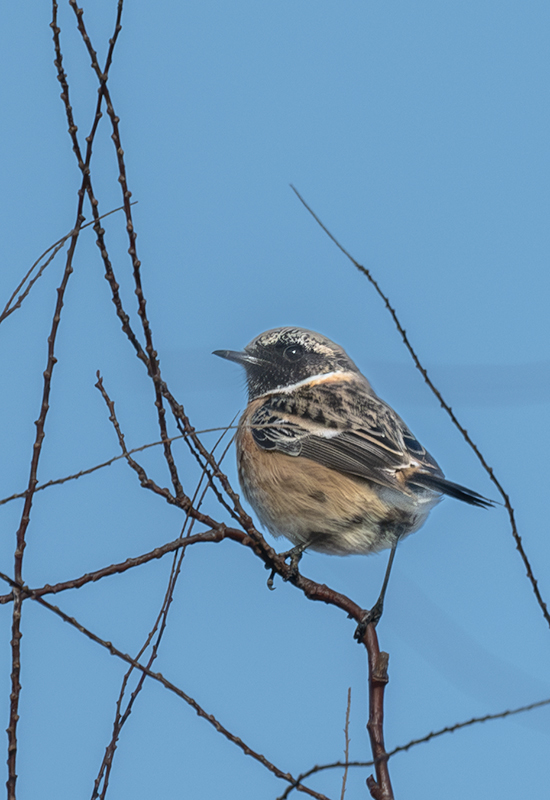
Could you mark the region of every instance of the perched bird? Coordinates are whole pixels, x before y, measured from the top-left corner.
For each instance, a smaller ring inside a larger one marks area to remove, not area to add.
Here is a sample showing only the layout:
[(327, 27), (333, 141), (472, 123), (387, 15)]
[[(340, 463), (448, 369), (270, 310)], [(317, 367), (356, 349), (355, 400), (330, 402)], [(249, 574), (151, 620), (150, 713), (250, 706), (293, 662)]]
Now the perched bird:
[(317, 332), (295, 327), (283, 327), (263, 332), (241, 351), (219, 350), (213, 354), (240, 364), (246, 369), (249, 403), (239, 422), (236, 440), (239, 479), (244, 495), (265, 527), (276, 537), (283, 535), (296, 546), (289, 553), (294, 571), (305, 548), (334, 555), (368, 554), (386, 548), (392, 548), (382, 592), (367, 621), (377, 621), (382, 611), (384, 595), (398, 540), (422, 527), (430, 511), (445, 494), (479, 507), (493, 505), (478, 493), (446, 480), (441, 469), (392, 408), (380, 399), (343, 348)]

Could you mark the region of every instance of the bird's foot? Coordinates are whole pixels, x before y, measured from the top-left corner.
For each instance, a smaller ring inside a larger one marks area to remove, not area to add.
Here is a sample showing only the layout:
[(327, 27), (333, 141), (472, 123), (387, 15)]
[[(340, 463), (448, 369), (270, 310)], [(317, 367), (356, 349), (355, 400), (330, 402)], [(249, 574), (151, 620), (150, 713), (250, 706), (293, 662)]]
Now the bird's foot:
[(354, 639), (359, 643), (361, 643), (366, 632), (368, 625), (372, 624), (376, 627), (383, 613), (383, 599), (379, 598), (373, 607), (368, 611), (366, 611), (364, 617), (359, 623), (354, 633)]
[[(285, 561), (290, 558), (290, 569), (288, 574), (285, 578), (283, 575), (283, 581), (292, 581), (296, 579), (300, 573), (298, 566), (306, 548), (308, 544), (298, 544), (290, 550), (277, 554)], [(271, 569), (271, 574), (267, 580), (267, 588), (272, 590), (276, 587), (273, 586), (273, 579), (277, 573), (277, 570)]]
[(269, 577), (267, 581), (267, 586), (270, 591), (274, 591), (275, 589), (274, 582), (274, 578), (276, 573), (276, 569), (272, 569)]
[[(298, 566), (307, 545), (301, 544), (287, 551), (277, 554), (285, 561), (290, 560), (289, 564), (290, 568), (288, 575), (282, 579), (285, 581), (294, 580), (300, 575)], [(277, 573), (277, 569), (272, 569), (270, 576), (267, 581), (267, 585), (270, 590), (274, 590), (274, 577)]]
[(304, 551), (308, 545), (300, 544), (287, 551), (279, 554), (280, 557), (285, 561), (289, 560), (290, 571), (287, 577), (284, 578), (285, 581), (292, 580), (300, 575), (298, 567)]

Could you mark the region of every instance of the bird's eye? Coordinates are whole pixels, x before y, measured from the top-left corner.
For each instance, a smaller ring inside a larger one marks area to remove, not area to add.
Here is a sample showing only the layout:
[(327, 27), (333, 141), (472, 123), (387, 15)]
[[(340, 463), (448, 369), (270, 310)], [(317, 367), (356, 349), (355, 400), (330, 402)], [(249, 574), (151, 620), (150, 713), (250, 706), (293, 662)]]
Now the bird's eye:
[(297, 362), (303, 357), (304, 353), (304, 348), (298, 344), (287, 346), (283, 352), (284, 357), (289, 361), (293, 362)]

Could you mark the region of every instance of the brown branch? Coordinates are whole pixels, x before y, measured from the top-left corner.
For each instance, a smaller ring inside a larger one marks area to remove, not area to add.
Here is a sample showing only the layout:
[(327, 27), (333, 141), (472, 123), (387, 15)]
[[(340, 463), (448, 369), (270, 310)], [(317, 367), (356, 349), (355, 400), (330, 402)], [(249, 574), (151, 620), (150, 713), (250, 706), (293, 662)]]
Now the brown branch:
[[(97, 59), (97, 55), (85, 26), (83, 16), (83, 9), (78, 7), (76, 0), (68, 0), (76, 16), (77, 26), (91, 59), (91, 65), (97, 76), (100, 84), (100, 90), (105, 98), (107, 111), (112, 127), (112, 138), (115, 148), (119, 171), (118, 180), (121, 186), (129, 240), (129, 252), (132, 262), (136, 296), (138, 301), (138, 314), (140, 318), (145, 338), (149, 373), (154, 385), (159, 428), (164, 445), (164, 455), (170, 474), (176, 497), (181, 498), (184, 494), (173, 457), (166, 425), (166, 412), (163, 405), (163, 396), (161, 386), (160, 366), (158, 360), (158, 356), (153, 344), (152, 332), (146, 311), (146, 303), (141, 280), (141, 263), (138, 257), (135, 227), (133, 222), (128, 183), (119, 126), (119, 118), (115, 112), (107, 82), (107, 68), (102, 72)], [(117, 34), (121, 27), (120, 23), (123, 2), (118, 0)]]
[[(218, 500), (239, 523), (252, 532), (254, 531), (253, 522), (241, 506), (239, 497), (233, 490), (227, 478), (221, 471), (216, 461), (201, 441), (197, 432), (191, 424), (182, 405), (174, 398), (165, 382), (159, 376), (159, 384), (162, 394), (168, 401), (180, 432), (195, 459), (208, 478), (210, 485)], [(123, 307), (119, 292), (119, 286), (117, 282), (103, 241), (98, 240), (106, 271), (105, 276), (110, 286), (117, 315), (121, 321), (121, 328), (133, 346), (137, 356), (143, 363), (150, 375), (149, 360), (138, 339), (130, 323), (130, 319)], [(233, 509), (228, 505), (214, 483), (214, 478), (219, 480), (225, 493), (229, 496), (233, 504)], [(175, 437), (167, 437), (164, 442), (172, 441)], [(103, 229), (99, 228), (97, 232), (104, 234)], [(206, 469), (206, 464), (210, 465), (210, 470)]]
[[(205, 471), (217, 498), (232, 515), (238, 521), (254, 535), (254, 527), (252, 521), (241, 506), (239, 498), (230, 485), (228, 479), (219, 469), (219, 465), (200, 441), (183, 410), (183, 406), (174, 399), (160, 375), (156, 352), (153, 348), (151, 330), (145, 312), (145, 301), (141, 284), (140, 269), (141, 263), (137, 258), (135, 243), (136, 236), (131, 215), (130, 192), (127, 185), (124, 157), (118, 125), (119, 119), (116, 115), (109, 92), (97, 61), (97, 55), (92, 45), (83, 22), (83, 10), (79, 8), (74, 0), (69, 0), (77, 18), (77, 26), (90, 55), (93, 68), (100, 82), (100, 96), (106, 96), (107, 110), (113, 126), (113, 135), (119, 167), (119, 181), (123, 190), (128, 233), (130, 238), (130, 253), (134, 269), (134, 277), (138, 299), (138, 312), (141, 317), (147, 341), (147, 354), (143, 349), (131, 326), (129, 316), (124, 310), (119, 292), (119, 288), (107, 251), (104, 239), (104, 230), (98, 225), (94, 227), (98, 237), (97, 241), (105, 266), (106, 276), (111, 288), (113, 302), (125, 333), (134, 347), (136, 354), (145, 365), (154, 382), (161, 434), (165, 445), (165, 455), (171, 473), (177, 497), (182, 491), (169, 447), (170, 440), (164, 428), (164, 411), (162, 407), (162, 395), (168, 400), (181, 433), (186, 435), (186, 442), (203, 469), (205, 460), (212, 467), (212, 473)], [(213, 482), (214, 477), (220, 480), (223, 488), (233, 502), (234, 511), (228, 506)], [(94, 215), (97, 216), (97, 200), (94, 198), (90, 182), (88, 189)]]
[[(232, 488), (227, 476), (222, 472), (219, 465), (203, 444), (189, 420), (182, 406), (173, 396), (164, 382), (162, 382), (162, 391), (169, 403), (178, 428), (182, 434), (185, 434), (185, 440), (203, 472), (207, 477), (211, 487), (218, 501), (244, 529), (254, 535), (255, 528), (252, 520), (241, 505), (239, 496)], [(231, 499), (232, 506), (227, 502), (215, 484), (215, 479), (219, 481), (225, 494)]]
[[(119, 289), (103, 238), (104, 231), (99, 225), (94, 227), (98, 236), (97, 242), (105, 265), (105, 276), (111, 287), (113, 301), (123, 329), (134, 348), (137, 355), (146, 367), (154, 383), (162, 438), (165, 443), (165, 454), (177, 496), (179, 496), (181, 488), (169, 446), (170, 439), (164, 428), (164, 410), (162, 406), (162, 397), (167, 398), (181, 434), (186, 434), (186, 442), (203, 470), (205, 461), (212, 469), (206, 473), (218, 500), (240, 524), (253, 534), (255, 530), (251, 519), (242, 507), (238, 496), (232, 488), (227, 478), (221, 471), (218, 464), (201, 442), (184, 411), (182, 405), (175, 400), (161, 376), (156, 352), (153, 346), (151, 328), (145, 312), (146, 305), (142, 287), (140, 271), (141, 263), (137, 257), (136, 236), (131, 213), (130, 193), (127, 183), (124, 153), (121, 143), (118, 117), (115, 112), (111, 97), (97, 60), (97, 56), (86, 30), (83, 19), (83, 10), (78, 7), (75, 0), (69, 0), (77, 19), (77, 26), (90, 55), (92, 66), (100, 82), (100, 92), (105, 96), (108, 114), (111, 120), (113, 132), (112, 136), (115, 146), (119, 169), (118, 179), (122, 189), (130, 246), (129, 250), (134, 270), (135, 291), (138, 298), (138, 310), (146, 338), (146, 353), (131, 326), (129, 316), (124, 310), (120, 296)], [(233, 510), (226, 502), (214, 484), (214, 478), (220, 481), (223, 490), (233, 502)], [(93, 197), (91, 182), (88, 191), (95, 216), (97, 212), (97, 201)]]
[(508, 514), (512, 533), (518, 551), (520, 555), (537, 601), (546, 621), (550, 627), (550, 614), (541, 594), (520, 536), (515, 519), (515, 513), (511, 503), (510, 497), (495, 474), (493, 468), (489, 466), (481, 452), (470, 436), (468, 432), (461, 424), (450, 406), (430, 378), (427, 371), (421, 363), (399, 319), (395, 310), (391, 305), (388, 296), (384, 294), (379, 285), (369, 270), (357, 262), (332, 234), (302, 197), (295, 187), (291, 185), (292, 189), (300, 201), (323, 230), (341, 251), (351, 262), (369, 281), (383, 301), (391, 316), (403, 342), (426, 383), (476, 456), (501, 496)]
[[(233, 734), (226, 728), (212, 715), (207, 713), (196, 701), (167, 679), (160, 673), (154, 672), (149, 668), (118, 649), (110, 642), (102, 639), (79, 623), (75, 618), (68, 615), (56, 606), (52, 605), (32, 591), (24, 587), (28, 596), (54, 613), (66, 622), (74, 627), (93, 641), (107, 649), (111, 653), (140, 671), (147, 676), (159, 682), (186, 702), (196, 711), (197, 715), (205, 719), (220, 733), (240, 748), (243, 752), (258, 761), (277, 777), (288, 782), (300, 791), (320, 800), (329, 800), (326, 796), (302, 785), (297, 785), (297, 780), (289, 772), (285, 773), (277, 767), (264, 756), (258, 753), (251, 748), (239, 737)], [(15, 588), (19, 588), (9, 576), (0, 573), (0, 577)], [(239, 530), (232, 533), (244, 535)]]
[[(20, 307), (30, 292), (33, 286), (43, 273), (55, 257), (55, 256), (64, 245), (74, 234), (74, 229), (68, 233), (45, 250), (33, 264), (13, 292), (0, 316), (0, 323)], [(22, 288), (32, 273), (44, 257), (53, 251), (51, 255), (41, 267), (12, 307), (12, 303), (18, 293)], [(123, 209), (123, 205), (101, 215), (100, 220)], [(95, 223), (91, 222), (81, 225), (80, 230), (81, 231)], [(132, 205), (137, 204), (135, 200)]]
[[(184, 411), (183, 407), (173, 396), (164, 381), (159, 376), (159, 384), (162, 394), (168, 401), (180, 432), (195, 459), (208, 478), (210, 485), (218, 500), (234, 518), (238, 522), (251, 531), (254, 530), (253, 522), (241, 506), (239, 498), (230, 485), (228, 479), (221, 471), (216, 461), (203, 444)], [(105, 276), (110, 286), (117, 315), (121, 321), (121, 328), (133, 346), (137, 356), (143, 363), (150, 375), (149, 359), (132, 328), (128, 314), (124, 311), (118, 285), (103, 241), (98, 240), (106, 271)], [(233, 502), (233, 509), (228, 505), (214, 483), (214, 479), (219, 479), (223, 489)], [(177, 437), (166, 437), (163, 441), (164, 445)], [(103, 229), (97, 228), (99, 234), (104, 233)], [(207, 469), (206, 464), (210, 465), (211, 470)]]
[[(34, 494), (37, 483), (37, 473), (45, 432), (45, 424), (48, 410), (53, 369), (56, 362), (55, 345), (67, 284), (73, 269), (72, 263), (79, 234), (84, 222), (83, 205), (86, 187), (89, 183), (89, 168), (92, 152), (92, 145), (100, 118), (101, 92), (98, 97), (95, 119), (88, 137), (85, 161), (83, 161), (77, 136), (77, 130), (69, 97), (69, 87), (66, 74), (63, 68), (63, 59), (60, 43), (60, 29), (57, 24), (58, 3), (53, 0), (51, 25), (56, 58), (54, 62), (57, 70), (57, 77), (62, 89), (61, 96), (65, 109), (69, 132), (82, 174), (82, 182), (78, 194), (76, 221), (70, 240), (63, 277), (57, 292), (57, 297), (48, 344), (47, 362), (44, 377), (41, 409), (36, 425), (36, 434), (31, 462), (29, 481), (20, 523), (16, 536), (14, 575), (16, 584), (22, 585), (22, 567), (26, 533), (29, 523)], [(16, 790), (17, 723), (19, 718), (18, 710), (21, 687), (20, 681), (21, 657), (20, 647), (22, 602), (20, 590), (17, 585), (13, 591), (14, 595), (11, 638), (12, 658), (10, 708), (8, 730), (8, 773), (7, 788), (8, 800), (15, 800)], [(116, 32), (111, 45), (112, 50), (116, 41)]]
[[(35, 491), (36, 492), (77, 479), (109, 466), (121, 459), (126, 459), (127, 455), (142, 451), (151, 447), (157, 446), (164, 443), (161, 441), (150, 443), (131, 449), (126, 452), (111, 458), (106, 461), (89, 468), (81, 470), (77, 473), (72, 474), (61, 478), (51, 480), (36, 486)], [(27, 491), (19, 493), (15, 493), (0, 500), (0, 506), (14, 500), (26, 497)], [(182, 434), (171, 438), (172, 441), (182, 438)]]
[[(96, 234), (96, 243), (100, 251), (104, 264), (106, 277), (112, 287), (113, 299), (124, 330), (126, 331), (136, 350), (137, 355), (148, 365), (147, 357), (129, 325), (129, 318), (122, 308), (119, 292), (119, 287), (115, 279), (105, 242), (105, 230), (100, 224), (100, 217), (98, 207), (98, 201), (94, 194), (90, 179), (86, 186), (94, 219), (94, 230)], [(119, 0), (117, 7), (117, 15), (114, 35), (109, 41), (109, 48), (106, 60), (105, 68), (102, 72), (98, 67), (101, 76), (94, 124), (96, 127), (102, 116), (101, 108), (102, 100), (108, 96), (107, 81), (109, 68), (112, 62), (112, 58), (116, 41), (121, 30), (121, 18), (123, 6), (123, 1)], [(131, 193), (124, 197), (123, 211), (127, 212), (127, 207), (132, 205), (130, 199)], [(78, 22), (83, 14), (82, 9), (78, 9), (74, 3), (74, 8)], [(82, 168), (79, 152), (73, 147), (81, 168)], [(97, 65), (97, 57), (94, 50), (94, 60)], [(88, 137), (88, 145), (91, 146), (90, 137)]]
[(384, 743), (383, 726), (384, 713), (383, 706), (385, 688), (388, 682), (388, 675), (387, 670), (389, 657), (387, 653), (379, 650), (378, 638), (374, 624), (369, 624), (364, 634), (363, 641), (367, 649), (368, 657), (369, 707), (369, 717), (367, 725), (375, 765), (376, 781), (372, 775), (367, 778), (367, 785), (372, 797), (376, 800), (393, 800), (393, 793), (388, 769), (387, 756)]
[[(448, 733), (453, 733), (458, 730), (477, 724), (504, 718), (521, 713), (527, 712), (550, 704), (549, 698), (520, 707), (478, 717), (474, 717), (466, 721), (442, 728), (417, 739), (411, 740), (406, 745), (398, 746), (387, 753), (384, 758), (388, 759), (401, 752), (405, 752), (416, 746)], [(374, 766), (375, 762), (371, 761), (338, 761), (321, 765), (317, 765), (302, 773), (296, 779), (297, 783), (312, 775), (329, 769), (358, 767), (362, 768)], [(277, 800), (285, 800), (296, 787), (291, 785), (285, 791)]]
[[(139, 556), (127, 558), (125, 561), (111, 564), (107, 566), (73, 579), (56, 583), (52, 585), (48, 584), (38, 588), (31, 589), (23, 584), (20, 588), (22, 599), (32, 596), (39, 597), (50, 594), (56, 594), (72, 589), (78, 589), (89, 583), (96, 582), (106, 577), (123, 573), (130, 569), (160, 558), (170, 553), (187, 548), (193, 544), (205, 542), (218, 543), (228, 537), (228, 530), (222, 524), (218, 529), (205, 531), (189, 537), (176, 539)], [(12, 602), (14, 598), (13, 593), (0, 596), (0, 605)], [(0, 572), (0, 578), (10, 581), (4, 574)]]
[[(116, 706), (115, 718), (111, 738), (107, 747), (94, 784), (91, 800), (104, 799), (108, 788), (115, 752), (122, 729), (131, 713), (135, 702), (144, 685), (146, 675), (143, 671), (139, 680), (131, 695), (123, 713), (122, 704), (129, 680), (134, 670), (134, 666), (132, 664), (124, 676)], [(175, 553), (171, 571), (164, 599), (154, 624), (145, 641), (135, 658), (136, 662), (141, 658), (158, 630), (158, 634), (147, 662), (146, 666), (149, 670), (157, 656), (159, 647), (166, 627), (169, 608), (171, 604), (176, 583), (181, 570), (182, 562), (185, 555), (185, 549)], [(104, 784), (99, 794), (102, 779)]]
[[(178, 506), (196, 520), (210, 527), (218, 527), (219, 523), (215, 522), (211, 517), (202, 513), (194, 507), (189, 497), (181, 490), (178, 496), (174, 496), (169, 489), (158, 486), (147, 474), (143, 467), (130, 456), (125, 444), (125, 439), (116, 416), (114, 404), (106, 390), (99, 372), (97, 372), (98, 380), (96, 385), (103, 397), (110, 412), (110, 420), (115, 428), (121, 449), (129, 465), (137, 474), (142, 486), (163, 497), (169, 504)], [(165, 446), (167, 441), (163, 439), (163, 443)]]
[[(50, 334), (48, 338), (47, 364), (44, 372), (41, 408), (36, 425), (36, 433), (31, 460), (29, 481), (20, 523), (16, 536), (16, 546), (14, 556), (14, 576), (16, 584), (22, 584), (22, 573), (23, 557), (26, 544), (25, 539), (29, 523), (34, 493), (37, 482), (37, 473), (45, 432), (45, 423), (48, 410), (53, 368), (57, 360), (54, 353), (56, 339), (67, 283), (73, 270), (72, 262), (80, 229), (84, 221), (82, 210), (84, 194), (81, 187), (78, 200), (76, 220), (67, 254), (65, 268), (61, 282), (57, 290), (57, 297)], [(20, 589), (16, 586), (13, 591), (12, 636), (11, 640), (12, 662), (9, 724), (7, 729), (8, 739), (8, 779), (6, 784), (8, 800), (15, 800), (17, 775), (16, 770), (17, 744), (17, 729), (20, 692), (21, 651), (20, 647), (22, 602)], [(68, 88), (61, 65), (61, 55), (57, 40), (56, 44), (58, 77), (63, 87), (62, 98), (65, 104), (70, 131), (75, 128), (71, 135), (75, 136), (76, 130), (68, 97)], [(54, 0), (52, 28), (56, 37), (59, 30), (56, 25), (57, 5)]]
[[(102, 378), (98, 370), (96, 387), (100, 392), (109, 410), (110, 414), (109, 419), (113, 425), (123, 454), (128, 464), (137, 474), (143, 487), (149, 489), (163, 497), (172, 505), (182, 505), (180, 501), (171, 493), (169, 489), (159, 487), (153, 480), (148, 477), (146, 472), (142, 466), (130, 456), (126, 447), (124, 435), (120, 427), (115, 411), (114, 401), (111, 400), (104, 386)], [(190, 508), (190, 499), (186, 497), (185, 509)]]
[[(0, 323), (2, 322), (16, 310), (21, 307), (23, 302), (30, 292), (33, 286), (41, 276), (45, 270), (54, 259), (57, 254), (62, 248), (66, 242), (74, 234), (74, 228), (72, 231), (45, 251), (27, 272), (10, 297), (4, 309), (0, 315)], [(11, 305), (17, 294), (45, 255), (47, 255), (52, 249), (53, 251), (49, 257), (40, 268), (35, 276), (30, 280), (28, 285), (19, 297), (13, 306)], [(82, 225), (81, 230), (86, 226)]]
[[(18, 584), (1, 572), (0, 577), (20, 590), (22, 598), (58, 593), (71, 589), (77, 589), (87, 584), (115, 574), (119, 574), (175, 551), (199, 543), (216, 543), (229, 539), (251, 549), (264, 563), (266, 569), (276, 572), (283, 580), (291, 583), (304, 593), (308, 599), (332, 605), (344, 611), (351, 618), (360, 623), (366, 612), (349, 598), (323, 584), (317, 583), (294, 571), (286, 561), (269, 546), (258, 530), (253, 537), (239, 529), (226, 527), (223, 523), (215, 523), (215, 528), (184, 538), (179, 538), (144, 554), (115, 563), (67, 581), (32, 589), (23, 584)], [(0, 604), (11, 602), (15, 596), (11, 593), (0, 597)]]
[[(345, 745), (344, 752), (346, 765), (349, 759), (349, 743), (350, 745), (349, 732), (350, 713), (351, 705), (351, 686), (348, 690), (346, 714), (344, 731), (345, 737)], [(340, 800), (344, 800), (348, 773), (347, 765), (343, 772), (341, 796)]]
[[(164, 444), (162, 440), (149, 443), (131, 449), (126, 452), (113, 457), (104, 462), (82, 470), (64, 477), (50, 480), (42, 484), (38, 484), (35, 488), (35, 492), (43, 490), (52, 486), (60, 485), (72, 480), (82, 477), (109, 466), (122, 459), (126, 459), (127, 455), (142, 451), (146, 449)], [(0, 499), (0, 505), (3, 505), (14, 500), (26, 497), (27, 491), (15, 493), (7, 497)], [(232, 425), (228, 429), (227, 426), (204, 429), (196, 432), (198, 434), (210, 433), (235, 428), (237, 427)], [(188, 434), (183, 433), (169, 438), (171, 442), (185, 438)]]
[[(115, 278), (105, 242), (105, 230), (100, 224), (101, 217), (98, 208), (98, 201), (94, 194), (90, 178), (86, 185), (86, 189), (92, 209), (94, 223), (93, 227), (96, 234), (96, 242), (101, 254), (105, 269), (105, 276), (111, 287), (113, 303), (114, 303), (124, 331), (135, 348), (136, 354), (149, 369), (148, 357), (134, 333), (129, 323), (129, 317), (124, 310), (119, 293), (119, 286)], [(102, 116), (101, 105), (107, 90), (106, 84), (108, 69), (111, 63), (115, 44), (121, 29), (122, 2), (119, 0), (114, 35), (109, 41), (110, 46), (107, 56), (105, 70), (101, 73), (100, 86), (92, 134), (87, 138), (90, 155), (93, 135)], [(73, 147), (80, 169), (85, 171), (85, 166), (81, 156), (78, 141), (73, 140)], [(123, 209), (126, 210), (127, 202), (131, 207), (130, 198), (131, 194), (127, 193), (129, 197), (125, 197)], [(74, 9), (78, 19), (83, 12), (79, 9)], [(76, 134), (76, 127), (72, 125), (72, 135)], [(61, 51), (56, 45), (56, 53)], [(87, 173), (89, 179), (89, 167)]]
[[(232, 733), (215, 718), (213, 714), (208, 714), (193, 698), (167, 679), (161, 673), (153, 671), (116, 647), (112, 643), (101, 638), (57, 607), (49, 603), (42, 598), (36, 597), (36, 601), (51, 611), (93, 641), (105, 648), (113, 655), (124, 661), (151, 678), (155, 680), (182, 699), (195, 710), (198, 716), (206, 720), (220, 733), (227, 739), (241, 749), (244, 754), (250, 756), (261, 764), (277, 777), (290, 783), (294, 783), (295, 779), (289, 772), (284, 772), (265, 757), (251, 748), (239, 737)], [(300, 786), (299, 790), (319, 800), (329, 800), (326, 796), (304, 786)]]
[(466, 721), (447, 726), (417, 739), (412, 740), (405, 745), (398, 746), (388, 753), (388, 758), (398, 753), (407, 751), (416, 745), (421, 744), (448, 733), (453, 733), (456, 731), (470, 726), (476, 724), (494, 720), (501, 719), (521, 713), (527, 712), (550, 704), (550, 698), (512, 709), (508, 709), (502, 712), (484, 715), (479, 717), (474, 717)]
[[(115, 414), (114, 403), (109, 397), (104, 387), (102, 379), (98, 371), (98, 381), (96, 386), (100, 391), (110, 411), (110, 419), (116, 430), (120, 445), (128, 463), (137, 473), (142, 486), (149, 489), (162, 496), (171, 504), (177, 505), (190, 514), (195, 519), (209, 526), (216, 527), (216, 523), (208, 516), (201, 513), (194, 508), (189, 497), (181, 490), (179, 496), (174, 497), (168, 489), (160, 487), (147, 476), (144, 469), (136, 461), (130, 457), (125, 445), (125, 441)], [(190, 450), (197, 460), (203, 473), (209, 479), (209, 484), (221, 505), (241, 524), (246, 528), (250, 535), (256, 535), (256, 531), (250, 518), (244, 511), (240, 514), (230, 507), (221, 495), (214, 483), (214, 474), (210, 471), (201, 455), (191, 445)], [(183, 432), (185, 440), (189, 445), (189, 439), (192, 435), (188, 429)], [(218, 462), (216, 466), (216, 477), (222, 475)], [(209, 459), (213, 461), (213, 456), (208, 454)], [(162, 440), (165, 445), (169, 440)]]
[[(214, 522), (213, 529), (184, 538), (180, 538), (139, 556), (105, 567), (71, 580), (52, 585), (48, 584), (36, 589), (31, 589), (22, 583), (17, 583), (1, 572), (0, 577), (19, 590), (24, 597), (36, 597), (80, 587), (105, 577), (123, 572), (174, 551), (201, 542), (215, 543), (228, 539), (236, 542), (252, 550), (264, 563), (267, 570), (274, 571), (286, 582), (290, 582), (310, 600), (325, 603), (339, 608), (346, 613), (349, 618), (361, 622), (367, 612), (348, 597), (330, 588), (324, 584), (320, 584), (296, 572), (283, 558), (271, 548), (259, 531), (254, 530), (254, 536), (250, 536), (248, 531), (228, 527), (223, 524)], [(10, 602), (14, 599), (12, 594), (0, 596), (0, 604)]]
[[(124, 676), (116, 707), (115, 717), (111, 739), (106, 749), (94, 787), (91, 800), (105, 800), (117, 744), (123, 727), (130, 715), (137, 698), (143, 687), (146, 676), (143, 672), (137, 685), (133, 691), (123, 713), (122, 704), (129, 679), (134, 669), (133, 664)], [(163, 602), (153, 626), (136, 657), (136, 661), (140, 660), (150, 644), (158, 629), (158, 633), (146, 666), (150, 669), (157, 656), (159, 647), (166, 628), (169, 610), (172, 602), (176, 584), (181, 573), (181, 569), (186, 550), (174, 552), (174, 558)], [(204, 488), (199, 499), (197, 500), (204, 479), (204, 473), (200, 478), (195, 492), (191, 500), (192, 507), (199, 510), (201, 505), (208, 490), (208, 485)], [(186, 538), (190, 538), (195, 520), (191, 519), (188, 512), (181, 533), (182, 538), (186, 527), (190, 523)], [(212, 452), (216, 450), (234, 421), (233, 419), (230, 426), (226, 427), (214, 446)], [(227, 447), (220, 460), (221, 463), (227, 452)], [(103, 786), (99, 795), (99, 788), (103, 779)]]
[[(186, 441), (202, 468), (205, 462), (210, 465), (212, 472), (206, 472), (218, 499), (243, 526), (253, 531), (254, 527), (251, 519), (242, 508), (238, 495), (234, 492), (227, 478), (221, 471), (217, 462), (198, 437), (181, 404), (176, 401), (161, 377), (156, 352), (153, 347), (151, 330), (145, 311), (145, 302), (141, 282), (140, 271), (141, 263), (138, 259), (135, 244), (136, 236), (131, 213), (130, 192), (127, 185), (124, 157), (118, 124), (120, 119), (116, 116), (110, 95), (97, 61), (97, 56), (84, 26), (82, 9), (78, 8), (75, 0), (69, 0), (77, 17), (77, 24), (92, 61), (92, 66), (100, 82), (100, 89), (106, 98), (108, 111), (113, 127), (113, 135), (119, 167), (119, 181), (123, 190), (128, 233), (130, 238), (130, 252), (134, 270), (134, 278), (138, 300), (138, 312), (142, 320), (147, 342), (147, 352), (144, 351), (132, 328), (128, 314), (124, 311), (117, 282), (108, 255), (103, 236), (104, 230), (98, 226), (94, 226), (98, 237), (97, 243), (100, 249), (106, 272), (105, 276), (111, 287), (113, 302), (122, 325), (123, 330), (134, 347), (136, 354), (144, 364), (155, 385), (156, 403), (159, 410), (159, 424), (163, 424), (160, 417), (164, 418), (162, 408), (162, 395), (168, 400), (181, 433), (186, 435)], [(214, 476), (219, 480), (225, 492), (233, 502), (234, 512), (225, 502), (213, 483)], [(97, 212), (97, 201), (93, 196), (90, 183), (88, 190), (95, 216)], [(168, 451), (167, 461), (174, 478), (175, 466)], [(161, 429), (162, 440), (169, 446), (170, 439), (167, 434), (163, 434)], [(177, 480), (174, 484), (178, 495)]]

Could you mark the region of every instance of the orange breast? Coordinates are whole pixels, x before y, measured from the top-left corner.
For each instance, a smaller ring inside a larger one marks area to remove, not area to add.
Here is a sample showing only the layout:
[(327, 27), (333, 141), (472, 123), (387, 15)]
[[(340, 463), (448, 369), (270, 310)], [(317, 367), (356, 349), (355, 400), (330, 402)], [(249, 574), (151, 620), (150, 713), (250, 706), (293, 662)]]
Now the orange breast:
[[(328, 468), (310, 459), (290, 456), (276, 451), (267, 451), (260, 448), (253, 439), (248, 422), (256, 407), (257, 400), (249, 406), (240, 422), (236, 439), (239, 479), (245, 496), (269, 531), (276, 536), (284, 535), (296, 544), (306, 543), (313, 535), (318, 537), (317, 543), (313, 542), (310, 548), (338, 554), (366, 553), (391, 546), (380, 533), (389, 521), (390, 508), (377, 487), (364, 480)], [(406, 528), (412, 529), (412, 522), (408, 514)]]

